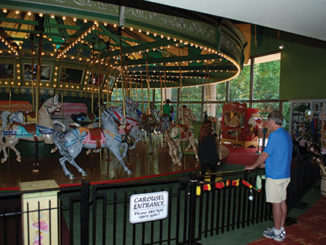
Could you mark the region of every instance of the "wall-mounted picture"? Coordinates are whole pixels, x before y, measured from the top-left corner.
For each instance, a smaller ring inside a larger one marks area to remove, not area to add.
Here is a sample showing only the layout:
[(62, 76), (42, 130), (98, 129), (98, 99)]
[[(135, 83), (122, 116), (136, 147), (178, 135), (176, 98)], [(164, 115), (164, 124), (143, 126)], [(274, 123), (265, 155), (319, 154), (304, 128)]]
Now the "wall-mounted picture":
[(112, 91), (114, 87), (116, 79), (112, 76), (109, 77), (108, 86), (109, 90), (111, 90)]
[(80, 83), (82, 78), (83, 70), (71, 68), (63, 67), (61, 69), (60, 82), (69, 83)]
[[(32, 69), (32, 65), (30, 64), (24, 64), (24, 80), (32, 80), (33, 78), (33, 72), (34, 74), (34, 80), (38, 79), (37, 78), (37, 64), (34, 64), (34, 69)], [(50, 81), (51, 73), (51, 66), (47, 65), (42, 65), (41, 68), (41, 76), (40, 80), (43, 81)]]
[(13, 64), (0, 64), (0, 79), (8, 79), (13, 78), (14, 73), (13, 72)]
[(97, 85), (102, 84), (105, 80), (105, 75), (101, 73), (100, 74), (96, 73), (94, 73), (94, 76), (90, 71), (88, 78), (88, 84), (92, 84)]

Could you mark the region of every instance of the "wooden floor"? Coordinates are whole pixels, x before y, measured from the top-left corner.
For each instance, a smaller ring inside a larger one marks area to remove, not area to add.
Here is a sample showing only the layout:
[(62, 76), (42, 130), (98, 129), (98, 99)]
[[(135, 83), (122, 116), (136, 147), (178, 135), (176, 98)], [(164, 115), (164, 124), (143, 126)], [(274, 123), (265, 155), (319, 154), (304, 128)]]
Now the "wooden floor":
[[(0, 165), (0, 188), (7, 187), (13, 187), (18, 186), (19, 182), (40, 180), (53, 179), (60, 185), (78, 183), (84, 180), (93, 182), (144, 177), (149, 176), (167, 174), (172, 174), (179, 171), (186, 171), (194, 168), (199, 165), (193, 154), (184, 154), (183, 159), (183, 163), (181, 167), (173, 165), (168, 153), (167, 147), (162, 148), (158, 139), (154, 139), (152, 148), (148, 141), (139, 142), (135, 149), (129, 152), (129, 161), (126, 165), (134, 172), (130, 175), (126, 174), (121, 166), (111, 153), (109, 161), (101, 161), (100, 153), (92, 154), (87, 156), (84, 151), (78, 156), (76, 160), (83, 169), (87, 171), (88, 175), (82, 178), (75, 168), (67, 164), (67, 167), (75, 177), (72, 181), (65, 175), (58, 160), (60, 156), (57, 154), (51, 155), (50, 150), (51, 146), (40, 149), (39, 168), (39, 173), (32, 173), (34, 160), (32, 151), (34, 150), (33, 143), (19, 142), (21, 148), (26, 149), (21, 151), (22, 157), (22, 163), (16, 162), (14, 153), (10, 150), (10, 159), (5, 163)], [(103, 157), (104, 151), (101, 156)]]

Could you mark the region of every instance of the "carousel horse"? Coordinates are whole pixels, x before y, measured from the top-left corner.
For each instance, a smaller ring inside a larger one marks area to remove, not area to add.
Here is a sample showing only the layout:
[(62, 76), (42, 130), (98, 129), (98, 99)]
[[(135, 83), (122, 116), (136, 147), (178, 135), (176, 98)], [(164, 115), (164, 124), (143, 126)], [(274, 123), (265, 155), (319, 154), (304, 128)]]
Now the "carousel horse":
[(191, 110), (191, 109), (184, 105), (182, 110), (183, 114), (181, 114), (181, 118), (180, 118), (183, 122), (183, 124), (176, 124), (171, 127), (170, 130), (166, 131), (165, 136), (167, 140), (168, 145), (169, 149), (169, 154), (172, 159), (173, 163), (176, 164), (181, 165), (181, 157), (182, 155), (180, 146), (182, 141), (188, 141), (189, 143), (186, 149), (188, 150), (192, 148), (195, 154), (195, 157), (197, 161), (198, 159), (197, 150), (195, 142), (195, 138), (192, 129), (192, 121), (196, 119)]
[(173, 164), (177, 164), (181, 167), (181, 159), (182, 155), (181, 148), (181, 142), (184, 141), (189, 141), (189, 145), (193, 150), (195, 154), (195, 157), (197, 161), (199, 160), (196, 147), (194, 134), (193, 133), (191, 129), (183, 125), (175, 124), (177, 125), (172, 126), (171, 129), (165, 132), (165, 137), (167, 140), (168, 145), (169, 149), (169, 154), (172, 159), (173, 163)]
[(136, 110), (131, 107), (126, 106), (126, 115), (127, 116), (123, 117), (123, 111), (122, 107), (110, 107), (105, 110), (108, 114), (110, 114), (118, 128), (118, 132), (122, 135), (123, 140), (124, 140), (128, 143), (129, 149), (134, 149), (137, 143), (138, 142), (143, 138), (145, 133), (140, 129), (139, 124), (140, 120), (136, 111)]
[[(19, 140), (24, 140), (36, 142), (43, 142), (46, 144), (53, 144), (52, 138), (54, 130), (54, 125), (58, 124), (65, 128), (65, 126), (60, 122), (56, 120), (51, 121), (51, 114), (55, 112), (60, 110), (60, 107), (57, 95), (48, 99), (42, 105), (39, 110), (38, 119), (38, 124), (24, 124), (25, 119), (24, 118), (23, 113), (16, 113), (12, 114), (6, 111), (1, 114), (2, 121), (2, 125), (0, 141), (0, 149), (4, 153), (4, 157), (1, 159), (1, 163), (7, 162), (8, 156), (6, 149), (9, 147), (16, 153), (16, 160), (21, 163), (21, 156), (19, 151), (15, 147)], [(3, 141), (3, 137), (5, 138), (5, 142)]]
[[(111, 108), (106, 108), (101, 114), (101, 120), (102, 128), (97, 127), (92, 129), (83, 127), (71, 129), (65, 132), (55, 132), (53, 138), (54, 143), (58, 147), (59, 151), (62, 156), (59, 160), (64, 172), (70, 179), (74, 178), (73, 174), (66, 168), (65, 162), (67, 161), (79, 171), (83, 177), (87, 175), (86, 171), (84, 170), (76, 163), (75, 158), (79, 155), (83, 148), (90, 149), (108, 148), (115, 156), (121, 164), (123, 168), (128, 174), (133, 173), (126, 165), (123, 159), (126, 155), (128, 150), (128, 144), (123, 141), (123, 136), (119, 133), (119, 128), (116, 122), (115, 113)], [(136, 138), (139, 136), (139, 132), (141, 132), (137, 126), (130, 128), (130, 135)], [(122, 147), (122, 154), (121, 152)]]

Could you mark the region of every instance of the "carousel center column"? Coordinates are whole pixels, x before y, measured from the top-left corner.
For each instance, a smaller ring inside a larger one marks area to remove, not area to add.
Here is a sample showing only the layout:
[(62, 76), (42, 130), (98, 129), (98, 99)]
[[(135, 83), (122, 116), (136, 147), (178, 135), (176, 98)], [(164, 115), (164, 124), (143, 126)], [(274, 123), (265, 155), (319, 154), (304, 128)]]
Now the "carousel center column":
[[(216, 101), (216, 84), (212, 84), (210, 85), (205, 85), (205, 91), (204, 89), (205, 97), (204, 95), (205, 101)], [(212, 116), (215, 117), (216, 115), (216, 104), (214, 103), (210, 103), (212, 104), (205, 104), (205, 111), (206, 111), (208, 116)]]

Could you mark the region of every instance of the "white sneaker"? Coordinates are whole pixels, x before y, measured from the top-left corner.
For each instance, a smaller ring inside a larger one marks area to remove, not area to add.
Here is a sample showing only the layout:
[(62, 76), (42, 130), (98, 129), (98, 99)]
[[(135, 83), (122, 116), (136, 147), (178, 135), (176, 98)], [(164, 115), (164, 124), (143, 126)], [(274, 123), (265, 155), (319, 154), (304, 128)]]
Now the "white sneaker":
[(286, 236), (286, 232), (285, 230), (281, 231), (282, 232), (278, 235), (276, 235), (273, 228), (268, 228), (263, 232), (263, 236), (270, 239), (275, 239), (273, 240), (278, 241), (280, 242), (285, 240)]

